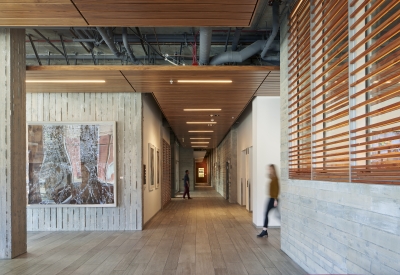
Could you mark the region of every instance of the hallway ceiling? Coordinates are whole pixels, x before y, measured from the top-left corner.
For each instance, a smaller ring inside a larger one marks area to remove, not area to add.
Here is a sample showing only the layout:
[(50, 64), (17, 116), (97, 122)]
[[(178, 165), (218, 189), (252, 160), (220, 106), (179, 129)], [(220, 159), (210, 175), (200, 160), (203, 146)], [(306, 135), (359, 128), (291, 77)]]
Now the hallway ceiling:
[(258, 0), (204, 0), (200, 1), (196, 0), (81, 0), (48, 0), (44, 1), (32, 0), (17, 1), (13, 0), (0, 0), (1, 11), (0, 26), (75, 26), (79, 27), (86, 26), (136, 26), (140, 27), (149, 26), (219, 26), (230, 26), (245, 27), (250, 25)]
[[(26, 49), (27, 79), (92, 80), (101, 79), (106, 81), (100, 84), (88, 83), (70, 84), (48, 83), (27, 83), (27, 92), (73, 93), (78, 92), (137, 92), (153, 94), (170, 125), (182, 144), (190, 146), (190, 138), (201, 135), (187, 132), (190, 130), (211, 129), (215, 132), (206, 134), (211, 139), (208, 148), (217, 146), (249, 102), (257, 95), (279, 96), (279, 67), (273, 66), (280, 63), (262, 60), (258, 53), (240, 63), (226, 63), (219, 67), (198, 66), (190, 66), (199, 60), (200, 44), (200, 26), (212, 26), (210, 57), (226, 52), (241, 51), (256, 41), (265, 40), (271, 35), (273, 22), (271, 0), (121, 0), (0, 0), (0, 26), (13, 26), (26, 27)], [(174, 81), (179, 79), (228, 79), (234, 81), (229, 84), (179, 84)], [(268, 52), (269, 60), (279, 60), (279, 34)], [(182, 108), (222, 108), (217, 117), (210, 117), (215, 112), (184, 112)], [(105, 36), (95, 27), (103, 27), (119, 54), (105, 43)], [(212, 126), (187, 125), (186, 122), (207, 121), (211, 122), (211, 118), (215, 119), (216, 125)], [(125, 27), (127, 31), (128, 49), (123, 42), (123, 31)], [(282, 13), (290, 0), (284, 0), (279, 7)], [(134, 58), (129, 54), (129, 48), (133, 52)]]
[[(27, 67), (27, 92), (81, 93), (86, 92), (136, 92), (153, 94), (169, 124), (183, 146), (189, 147), (194, 146), (206, 146), (210, 148), (216, 147), (253, 97), (258, 94), (279, 95), (279, 89), (275, 89), (279, 84), (279, 67), (273, 66), (181, 66), (177, 67), (165, 66), (91, 66), (37, 66)], [(31, 83), (35, 81), (73, 80), (105, 80), (105, 83), (86, 84), (82, 83)], [(178, 80), (231, 80), (233, 83), (178, 83)], [(186, 111), (182, 109), (221, 109), (221, 111)], [(207, 124), (196, 125), (188, 124), (186, 122), (207, 122)], [(192, 133), (188, 131), (204, 131), (213, 131), (214, 132), (200, 133)], [(206, 140), (189, 139), (190, 138), (210, 138)], [(207, 126), (214, 118), (215, 125)], [(208, 144), (200, 143), (191, 142), (209, 142)]]

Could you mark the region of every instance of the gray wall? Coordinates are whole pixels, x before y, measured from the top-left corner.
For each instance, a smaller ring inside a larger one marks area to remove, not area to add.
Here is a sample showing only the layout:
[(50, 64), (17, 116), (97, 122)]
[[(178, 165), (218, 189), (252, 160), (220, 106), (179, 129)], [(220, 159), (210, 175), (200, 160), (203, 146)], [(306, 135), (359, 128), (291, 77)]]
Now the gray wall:
[[(212, 176), (212, 185), (216, 190), (219, 193), (225, 198), (229, 197), (229, 202), (233, 203), (237, 202), (237, 140), (237, 129), (234, 125), (229, 132), (216, 149), (213, 150), (212, 158), (214, 159), (216, 166), (217, 164), (216, 170), (213, 166), (215, 172)], [(229, 196), (227, 196), (226, 175), (226, 164), (228, 161), (230, 164), (230, 181)]]
[(180, 190), (182, 192), (184, 192), (184, 185), (183, 178), (185, 174), (185, 170), (189, 170), (190, 189), (188, 190), (193, 191), (194, 189), (195, 184), (194, 169), (194, 158), (193, 149), (191, 148), (185, 148), (181, 146), (179, 146), (179, 170)]
[(27, 213), (28, 231), (52, 231), (63, 230), (67, 231), (98, 230), (133, 230), (142, 228), (142, 115), (142, 102), (140, 93), (40, 93), (27, 94), (27, 121), (117, 121), (117, 177), (118, 191), (116, 208), (88, 207), (79, 207), (58, 208), (54, 207), (38, 208), (28, 208)]
[(293, 180), (288, 180), (288, 117), (287, 113), (288, 91), (288, 51), (287, 20), (283, 20), (281, 27), (281, 100), (281, 182), (282, 186), (281, 233), (281, 249), (286, 253), (309, 273), (346, 273), (369, 274), (400, 274), (400, 186), (328, 182)]

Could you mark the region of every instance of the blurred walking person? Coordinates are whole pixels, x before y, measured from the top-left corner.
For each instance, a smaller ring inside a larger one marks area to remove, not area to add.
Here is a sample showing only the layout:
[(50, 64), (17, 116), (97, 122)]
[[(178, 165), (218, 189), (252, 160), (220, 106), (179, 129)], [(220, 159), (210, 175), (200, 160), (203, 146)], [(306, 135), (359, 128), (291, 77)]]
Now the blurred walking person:
[(189, 171), (187, 170), (185, 171), (184, 182), (184, 186), (185, 190), (183, 195), (183, 199), (185, 199), (186, 194), (188, 195), (188, 199), (191, 199), (189, 191)]
[(279, 179), (278, 179), (275, 167), (272, 163), (270, 166), (269, 164), (269, 176), (271, 180), (270, 185), (269, 195), (270, 197), (267, 207), (265, 217), (263, 230), (261, 232), (257, 237), (262, 237), (267, 236), (268, 238), (268, 230), (267, 232), (268, 224), (268, 215), (269, 211), (273, 208), (276, 208), (278, 205), (279, 185)]

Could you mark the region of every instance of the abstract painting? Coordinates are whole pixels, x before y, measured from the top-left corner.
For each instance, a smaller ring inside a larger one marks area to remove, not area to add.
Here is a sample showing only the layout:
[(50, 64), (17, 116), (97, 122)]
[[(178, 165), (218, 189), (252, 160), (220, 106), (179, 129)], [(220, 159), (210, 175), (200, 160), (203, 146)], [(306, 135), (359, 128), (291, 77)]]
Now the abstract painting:
[(28, 167), (27, 188), (28, 205), (33, 206), (86, 206), (95, 206), (99, 207), (116, 206), (116, 165), (115, 122), (89, 122), (85, 123), (41, 122), (29, 122), (27, 128)]
[(155, 146), (150, 143), (148, 145), (148, 177), (147, 175), (149, 191), (153, 191), (154, 190), (155, 182), (155, 154), (156, 149)]

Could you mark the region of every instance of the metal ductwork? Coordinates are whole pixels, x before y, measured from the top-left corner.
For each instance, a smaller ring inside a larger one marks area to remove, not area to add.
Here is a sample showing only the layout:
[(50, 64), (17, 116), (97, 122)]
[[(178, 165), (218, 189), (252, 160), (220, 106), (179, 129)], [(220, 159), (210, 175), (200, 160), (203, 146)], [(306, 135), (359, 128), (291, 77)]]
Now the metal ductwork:
[[(78, 29), (74, 29), (75, 34), (79, 37), (78, 38), (82, 39), (93, 38), (91, 37), (86, 37), (84, 33), (80, 30)], [(90, 42), (83, 42), (86, 47), (87, 47), (89, 51), (92, 51), (94, 47), (94, 44)]]
[(244, 61), (257, 53), (261, 52), (261, 56), (263, 60), (267, 61), (271, 61), (271, 63), (276, 63), (275, 57), (272, 58), (275, 60), (268, 60), (269, 57), (265, 54), (271, 49), (279, 49), (279, 42), (275, 41), (274, 40), (278, 32), (279, 26), (279, 1), (275, 0), (273, 3), (273, 29), (271, 34), (267, 41), (261, 40), (255, 42), (249, 46), (242, 50), (238, 52), (230, 51), (232, 52), (225, 52), (221, 54), (215, 56), (210, 60), (210, 65), (217, 65), (225, 63), (230, 63), (234, 62), (239, 63)]
[(279, 0), (274, 0), (273, 3), (273, 27), (272, 32), (270, 36), (267, 41), (267, 43), (260, 56), (263, 60), (265, 58), (266, 54), (270, 48), (278, 32), (279, 28), (279, 4), (280, 6)]
[[(223, 53), (215, 56), (211, 59), (210, 64), (211, 65), (217, 65), (225, 63), (234, 62), (240, 63), (246, 60), (252, 56), (260, 52), (264, 49), (267, 42), (267, 41), (263, 40), (259, 40), (242, 50), (238, 52), (234, 52), (232, 51)], [(270, 47), (272, 48), (279, 49), (279, 42), (274, 40)]]
[(236, 28), (234, 35), (233, 41), (232, 42), (232, 46), (231, 50), (234, 51), (238, 50), (237, 49), (238, 44), (240, 39), (241, 33), (243, 28)]
[(133, 53), (129, 45), (127, 37), (127, 29), (128, 28), (124, 27), (122, 29), (122, 37), (124, 46), (130, 58), (132, 63), (137, 64), (141, 63), (136, 59), (136, 58)]
[(121, 55), (121, 54), (117, 49), (115, 45), (108, 35), (106, 30), (104, 28), (100, 27), (96, 27), (99, 33), (102, 37), (104, 41), (113, 53), (115, 56), (119, 58)]
[(212, 28), (201, 27), (200, 30), (200, 38), (199, 57), (199, 65), (208, 65), (210, 56), (211, 45), (212, 33)]

